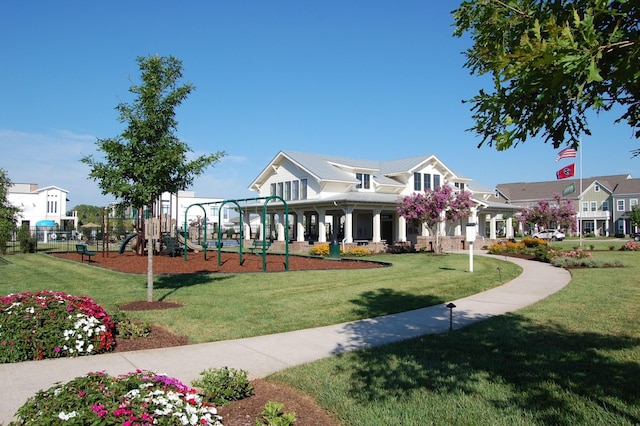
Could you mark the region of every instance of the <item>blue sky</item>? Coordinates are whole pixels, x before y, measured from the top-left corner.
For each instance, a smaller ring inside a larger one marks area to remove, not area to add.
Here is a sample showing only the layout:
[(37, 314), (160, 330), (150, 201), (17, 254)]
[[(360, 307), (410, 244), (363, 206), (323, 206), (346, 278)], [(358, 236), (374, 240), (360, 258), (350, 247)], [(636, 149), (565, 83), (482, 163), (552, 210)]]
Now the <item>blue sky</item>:
[[(554, 180), (556, 170), (569, 161), (554, 163), (557, 150), (539, 140), (531, 140), (508, 151), (499, 152), (489, 147), (476, 148), (480, 138), (465, 130), (472, 126), (470, 107), (460, 101), (473, 97), (487, 80), (468, 74), (462, 53), (470, 45), (469, 40), (454, 38), (450, 11), (460, 3), (456, 1), (259, 1), (107, 1), (5, 1), (0, 12), (0, 37), (3, 41), (0, 75), (0, 168), (6, 169), (12, 182), (59, 186), (69, 191), (70, 207), (80, 204), (105, 205), (113, 198), (101, 195), (97, 183), (87, 178), (90, 169), (79, 161), (83, 155), (95, 154), (97, 138), (117, 137), (125, 127), (117, 119), (116, 104), (132, 101), (128, 88), (140, 76), (135, 57), (148, 55), (175, 56), (184, 63), (184, 79), (197, 87), (178, 109), (178, 135), (198, 154), (226, 150), (227, 156), (195, 181), (193, 188), (199, 197), (244, 198), (256, 195), (246, 189), (279, 150), (292, 150), (374, 160), (434, 154), (452, 169), (490, 188), (505, 182)], [(593, 135), (583, 139), (583, 176), (627, 174), (640, 178), (640, 159), (631, 159), (629, 151), (639, 146), (628, 126), (612, 124), (617, 115), (610, 113), (590, 119)]]

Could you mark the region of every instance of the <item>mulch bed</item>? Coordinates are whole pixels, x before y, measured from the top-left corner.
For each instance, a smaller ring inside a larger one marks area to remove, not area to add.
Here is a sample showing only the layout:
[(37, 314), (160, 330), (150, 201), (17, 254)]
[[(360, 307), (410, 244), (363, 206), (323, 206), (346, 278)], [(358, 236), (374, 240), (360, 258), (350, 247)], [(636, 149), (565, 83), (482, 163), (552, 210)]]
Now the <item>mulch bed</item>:
[[(218, 253), (214, 251), (209, 251), (205, 259), (204, 253), (189, 252), (186, 260), (181, 256), (174, 257), (155, 255), (153, 259), (153, 270), (155, 274), (227, 273), (240, 273), (263, 272), (263, 260), (261, 255), (247, 253), (243, 254), (243, 261), (241, 265), (238, 253), (221, 252), (221, 265), (218, 264)], [(331, 259), (294, 255), (290, 254), (288, 261), (288, 271), (339, 269), (360, 269), (377, 268), (387, 266), (378, 262), (372, 262), (365, 259), (361, 260)], [(99, 253), (92, 257), (90, 262), (85, 261), (84, 263), (91, 265), (122, 272), (143, 274), (147, 272), (148, 258), (131, 252), (127, 252), (121, 255), (117, 253)], [(286, 256), (281, 254), (266, 254), (266, 272), (286, 272)], [(76, 253), (52, 254), (57, 257), (80, 262), (82, 257)]]

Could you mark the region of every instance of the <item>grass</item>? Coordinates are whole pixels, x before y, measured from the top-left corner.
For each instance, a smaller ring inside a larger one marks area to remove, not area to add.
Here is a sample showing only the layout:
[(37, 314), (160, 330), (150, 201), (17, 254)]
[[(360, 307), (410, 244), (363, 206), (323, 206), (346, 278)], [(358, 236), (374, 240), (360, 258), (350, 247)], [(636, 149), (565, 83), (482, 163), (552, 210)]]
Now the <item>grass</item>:
[(639, 252), (598, 252), (593, 255), (604, 259), (619, 258), (626, 268), (574, 269), (569, 287), (530, 307), (511, 314), (487, 320), (447, 334), (426, 336), (408, 341), (335, 357), (286, 370), (271, 376), (270, 380), (285, 382), (308, 393), (345, 425), (393, 424), (420, 425), (545, 425), (630, 425), (640, 423), (640, 326)]
[[(394, 262), (392, 267), (367, 270), (338, 270), (272, 273), (235, 274), (158, 275), (154, 284), (154, 299), (185, 304), (182, 308), (154, 311), (126, 312), (129, 318), (161, 325), (177, 334), (189, 336), (190, 343), (197, 343), (254, 336), (321, 326), (405, 311), (442, 303), (482, 291), (500, 284), (497, 269), (499, 265), (504, 282), (519, 274), (519, 267), (501, 260), (476, 256), (473, 273), (468, 273), (468, 256), (457, 254), (438, 256), (417, 253), (402, 255), (371, 257), (375, 259)], [(0, 290), (4, 294), (47, 289), (91, 297), (109, 312), (126, 303), (146, 299), (146, 276), (119, 273), (42, 254), (4, 256), (9, 263), (0, 266)]]

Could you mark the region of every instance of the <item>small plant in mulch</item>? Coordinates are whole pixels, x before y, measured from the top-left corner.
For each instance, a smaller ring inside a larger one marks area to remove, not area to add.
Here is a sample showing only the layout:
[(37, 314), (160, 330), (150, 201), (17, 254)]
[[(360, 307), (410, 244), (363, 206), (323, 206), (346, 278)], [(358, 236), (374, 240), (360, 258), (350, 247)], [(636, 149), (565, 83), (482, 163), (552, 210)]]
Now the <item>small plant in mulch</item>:
[(199, 388), (206, 401), (212, 404), (219, 406), (227, 405), (231, 402), (247, 398), (253, 394), (253, 387), (250, 382), (246, 371), (227, 367), (211, 369), (204, 370), (200, 373), (201, 377), (192, 381), (193, 386)]
[(9, 425), (73, 424), (78, 425), (147, 425), (199, 425), (222, 426), (216, 408), (203, 401), (197, 392), (174, 378), (148, 371), (139, 370), (116, 377), (112, 377), (102, 372), (93, 372), (63, 384), (58, 384), (46, 390), (40, 391), (16, 412), (17, 422)]
[(255, 426), (288, 426), (293, 425), (296, 421), (296, 412), (283, 412), (284, 404), (273, 401), (267, 401), (262, 412), (262, 418), (255, 419)]

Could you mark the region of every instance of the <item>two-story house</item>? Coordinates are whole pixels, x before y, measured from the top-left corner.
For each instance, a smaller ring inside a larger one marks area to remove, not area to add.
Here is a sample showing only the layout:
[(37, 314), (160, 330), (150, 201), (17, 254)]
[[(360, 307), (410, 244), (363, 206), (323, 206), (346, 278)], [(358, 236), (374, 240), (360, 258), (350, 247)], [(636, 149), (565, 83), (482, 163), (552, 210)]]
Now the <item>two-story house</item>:
[(7, 199), (9, 203), (20, 209), (18, 216), (18, 225), (28, 227), (41, 226), (65, 231), (69, 231), (77, 229), (78, 221), (75, 211), (67, 211), (67, 200), (68, 191), (64, 189), (54, 186), (50, 186), (39, 188), (37, 184), (21, 183), (14, 183), (8, 190)]
[[(251, 183), (249, 189), (258, 193), (257, 198), (275, 196), (282, 197), (287, 205), (289, 217), (285, 218), (284, 204), (278, 201), (266, 203), (267, 216), (260, 228), (268, 238), (282, 241), (286, 239), (294, 244), (307, 244), (311, 242), (339, 241), (346, 244), (366, 244), (375, 251), (382, 250), (386, 245), (398, 242), (418, 242), (419, 237), (430, 237), (426, 226), (419, 229), (409, 226), (396, 210), (405, 195), (447, 184), (472, 193), (475, 206), (469, 219), (442, 225), (441, 235), (462, 237), (467, 223), (476, 223), (479, 234), (496, 237), (503, 231), (506, 238), (511, 236), (513, 214), (518, 210), (513, 206), (493, 199), (494, 192), (454, 172), (434, 155), (428, 155), (394, 160), (374, 161), (281, 150)], [(245, 238), (261, 238), (261, 235), (250, 235), (248, 221), (250, 215), (260, 214), (263, 203), (258, 202), (244, 207)]]
[(558, 194), (574, 203), (577, 213), (577, 226), (578, 232), (600, 236), (608, 236), (612, 234), (628, 234), (631, 229), (629, 218), (629, 212), (633, 205), (637, 205), (640, 194), (640, 179), (632, 179), (630, 175), (621, 175), (599, 176), (580, 179), (567, 179), (551, 181), (506, 183), (497, 185), (495, 197), (502, 202), (528, 208), (542, 200), (553, 202), (554, 195)]

